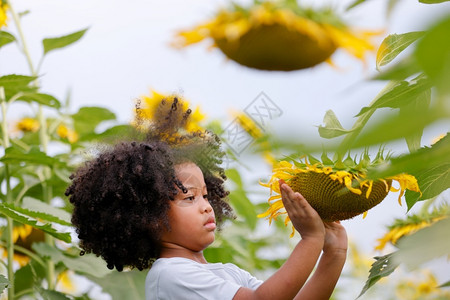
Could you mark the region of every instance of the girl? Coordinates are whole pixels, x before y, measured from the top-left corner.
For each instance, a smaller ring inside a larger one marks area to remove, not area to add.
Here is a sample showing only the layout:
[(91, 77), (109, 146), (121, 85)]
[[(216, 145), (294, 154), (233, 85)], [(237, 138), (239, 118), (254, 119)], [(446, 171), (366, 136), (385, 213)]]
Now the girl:
[[(83, 249), (101, 256), (107, 263), (108, 268), (122, 271), (124, 267), (135, 267), (141, 270), (150, 268), (146, 281), (146, 299), (329, 299), (341, 272), (346, 257), (347, 241), (345, 230), (338, 222), (324, 224), (316, 212), (301, 195), (292, 191), (286, 183), (280, 182), (283, 203), (294, 226), (302, 238), (284, 265), (263, 283), (233, 264), (207, 263), (202, 251), (214, 241), (215, 232), (225, 218), (233, 218), (232, 210), (226, 201), (228, 193), (224, 188), (225, 173), (219, 165), (223, 154), (220, 150), (220, 141), (215, 135), (208, 133), (179, 133), (189, 120), (190, 109), (184, 112), (179, 101), (175, 98), (172, 104), (162, 101), (145, 142), (122, 142), (103, 153), (77, 170), (72, 176), (73, 182), (66, 192), (74, 206), (72, 221), (76, 228)], [(307, 281), (321, 253), (322, 255), (313, 276)]]

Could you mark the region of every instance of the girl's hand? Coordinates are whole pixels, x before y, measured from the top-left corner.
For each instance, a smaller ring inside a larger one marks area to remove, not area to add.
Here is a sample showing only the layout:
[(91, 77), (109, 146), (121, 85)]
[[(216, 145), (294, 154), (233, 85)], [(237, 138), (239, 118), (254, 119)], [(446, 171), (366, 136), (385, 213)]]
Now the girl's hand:
[(294, 191), (282, 180), (279, 181), (283, 204), (294, 227), (301, 235), (302, 239), (313, 238), (318, 238), (323, 240), (325, 235), (325, 229), (324, 224), (318, 214), (305, 199), (300, 193)]
[(341, 225), (339, 221), (333, 222), (325, 223), (325, 239), (323, 251), (325, 253), (347, 253), (348, 241), (347, 236), (345, 228)]

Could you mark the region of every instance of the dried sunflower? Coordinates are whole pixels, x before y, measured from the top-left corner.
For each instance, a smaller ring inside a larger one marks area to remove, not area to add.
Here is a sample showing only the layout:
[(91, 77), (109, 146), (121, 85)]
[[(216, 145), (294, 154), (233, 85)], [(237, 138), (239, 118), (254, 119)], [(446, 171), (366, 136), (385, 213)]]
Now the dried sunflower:
[[(287, 214), (282, 203), (278, 180), (282, 179), (296, 192), (302, 194), (305, 198), (318, 213), (325, 222), (349, 219), (367, 211), (381, 202), (387, 195), (389, 191), (400, 191), (399, 201), (405, 190), (408, 189), (416, 192), (420, 192), (417, 181), (413, 175), (401, 174), (377, 180), (366, 179), (367, 168), (380, 163), (384, 160), (383, 155), (380, 151), (376, 158), (372, 162), (366, 152), (358, 163), (353, 159), (349, 157), (343, 161), (332, 162), (326, 155), (322, 156), (322, 162), (310, 156), (310, 163), (307, 156), (302, 157), (299, 161), (290, 162), (286, 161), (281, 161), (274, 167), (272, 176), (268, 183), (260, 183), (264, 186), (270, 188), (271, 192), (276, 192), (268, 199), (270, 206), (266, 212), (257, 216), (261, 218), (268, 217), (270, 222), (283, 214)], [(397, 181), (401, 187), (397, 189), (392, 186), (392, 181)], [(285, 224), (289, 223), (290, 219), (286, 215)]]
[[(180, 97), (171, 95), (171, 96), (162, 94), (156, 91), (152, 90), (150, 95), (142, 96), (136, 114), (135, 127), (141, 127), (145, 129), (149, 122), (152, 122), (160, 116), (165, 116), (171, 107), (170, 103), (177, 99), (181, 106), (183, 111), (189, 111), (188, 118), (185, 120), (179, 120), (179, 122), (186, 131), (191, 133), (204, 130), (200, 124), (206, 117), (204, 113), (202, 113), (200, 108), (198, 105), (192, 112), (189, 108), (190, 104), (187, 100)], [(182, 114), (178, 117), (183, 118)]]
[(173, 46), (181, 48), (209, 38), (214, 41), (213, 46), (217, 47), (229, 58), (244, 66), (264, 70), (292, 71), (311, 67), (327, 60), (330, 61), (330, 57), (338, 48), (342, 48), (357, 58), (362, 60), (366, 51), (375, 49), (370, 40), (374, 32), (352, 30), (330, 9), (319, 10), (301, 7), (295, 0), (283, 0), (281, 1), (255, 1), (251, 7), (245, 8), (234, 4), (232, 8), (219, 11), (215, 18), (190, 30), (179, 32)]

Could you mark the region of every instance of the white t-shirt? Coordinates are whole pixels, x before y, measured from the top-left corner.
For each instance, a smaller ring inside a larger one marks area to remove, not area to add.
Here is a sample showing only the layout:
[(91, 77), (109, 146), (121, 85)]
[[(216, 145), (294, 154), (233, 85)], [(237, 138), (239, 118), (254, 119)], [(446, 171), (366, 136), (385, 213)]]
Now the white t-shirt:
[(240, 287), (246, 287), (252, 289), (256, 289), (263, 281), (257, 279), (249, 273), (230, 263), (225, 264), (219, 263), (214, 263), (202, 264), (186, 258), (175, 257), (173, 258), (160, 258), (155, 261), (147, 275), (145, 285), (146, 300), (163, 300), (167, 299), (180, 300), (187, 299), (191, 300), (204, 299), (210, 300), (215, 299), (231, 300), (234, 296)]

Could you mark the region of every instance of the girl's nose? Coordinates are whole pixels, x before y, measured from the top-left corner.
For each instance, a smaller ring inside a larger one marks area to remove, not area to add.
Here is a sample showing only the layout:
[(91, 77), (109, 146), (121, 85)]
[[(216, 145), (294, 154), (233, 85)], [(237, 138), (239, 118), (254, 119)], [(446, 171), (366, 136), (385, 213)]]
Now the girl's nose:
[(212, 211), (213, 209), (211, 205), (208, 200), (209, 199), (201, 198), (204, 200), (200, 203), (202, 203), (202, 209), (203, 211), (208, 213)]

